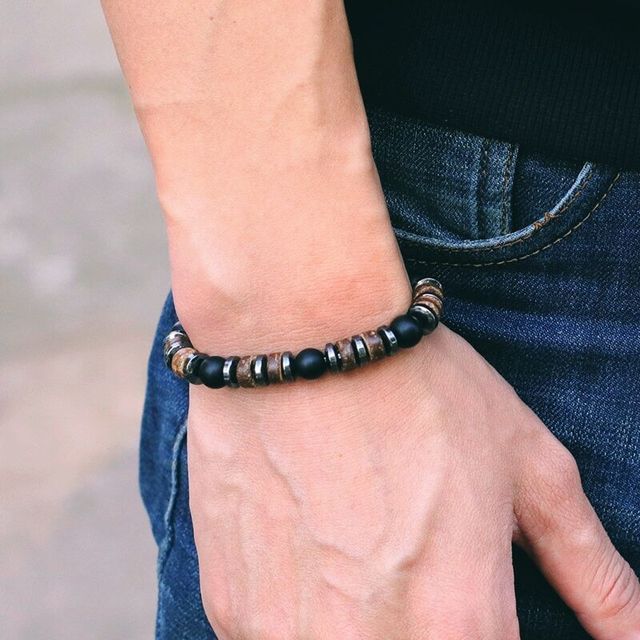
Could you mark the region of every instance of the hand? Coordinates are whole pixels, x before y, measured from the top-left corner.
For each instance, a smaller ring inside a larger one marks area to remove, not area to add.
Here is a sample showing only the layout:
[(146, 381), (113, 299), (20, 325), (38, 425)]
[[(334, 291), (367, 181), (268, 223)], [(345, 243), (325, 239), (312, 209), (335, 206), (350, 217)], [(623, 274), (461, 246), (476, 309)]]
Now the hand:
[[(192, 388), (188, 445), (191, 504), (205, 610), (220, 640), (324, 640), (328, 638), (380, 640), (470, 639), (511, 640), (518, 638), (511, 554), (511, 540), (525, 546), (595, 640), (628, 640), (640, 638), (640, 586), (630, 567), (615, 550), (583, 492), (575, 461), (498, 373), (468, 343), (442, 325), (415, 348), (358, 371), (254, 391)], [(369, 326), (388, 318), (369, 318)]]

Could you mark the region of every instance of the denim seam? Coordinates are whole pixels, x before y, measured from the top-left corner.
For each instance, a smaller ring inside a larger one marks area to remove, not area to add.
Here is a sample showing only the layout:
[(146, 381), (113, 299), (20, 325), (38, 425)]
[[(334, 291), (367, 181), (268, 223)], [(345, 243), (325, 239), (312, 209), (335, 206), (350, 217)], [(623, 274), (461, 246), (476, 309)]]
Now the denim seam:
[[(533, 256), (551, 247), (567, 237), (575, 230), (583, 224), (599, 208), (610, 193), (622, 174), (618, 172), (606, 191), (591, 210), (579, 221), (562, 235), (551, 242), (530, 253), (524, 255), (497, 261), (493, 261), (477, 263), (458, 263), (438, 261), (426, 261), (408, 257), (407, 261), (418, 264), (429, 265), (441, 265), (461, 267), (480, 267), (505, 264), (519, 261)], [(494, 250), (501, 248), (497, 246)]]
[(515, 151), (515, 145), (511, 144), (509, 146), (509, 152), (505, 163), (502, 186), (501, 207), (501, 222), (500, 227), (501, 233), (506, 234), (508, 231), (507, 215), (508, 209), (508, 204), (509, 200), (507, 196), (509, 182), (511, 178), (512, 169), (511, 165)]
[[(448, 253), (477, 252), (493, 252), (525, 241), (531, 238), (545, 227), (552, 221), (564, 214), (567, 210), (573, 206), (576, 200), (583, 192), (593, 175), (593, 169), (590, 169), (579, 188), (563, 206), (562, 208), (555, 212), (548, 211), (538, 220), (532, 224), (532, 228), (530, 232), (513, 240), (495, 246), (487, 247), (439, 247), (438, 250)], [(406, 244), (422, 247), (419, 241), (408, 239), (402, 241)], [(618, 174), (613, 181), (605, 193), (605, 197), (619, 176)], [(598, 202), (595, 208), (599, 206), (600, 202)], [(586, 217), (587, 217), (594, 211), (592, 210)]]
[(486, 224), (485, 207), (484, 203), (487, 179), (487, 167), (489, 159), (488, 150), (491, 141), (487, 139), (483, 139), (481, 143), (481, 154), (479, 159), (478, 174), (478, 179), (476, 187), (476, 228), (478, 233), (486, 234)]
[(165, 535), (159, 550), (157, 573), (159, 579), (161, 578), (168, 555), (174, 539), (174, 530), (172, 518), (177, 496), (179, 485), (179, 476), (180, 450), (183, 445), (185, 439), (187, 428), (187, 420), (185, 419), (176, 435), (172, 449), (171, 483), (169, 500), (164, 515)]

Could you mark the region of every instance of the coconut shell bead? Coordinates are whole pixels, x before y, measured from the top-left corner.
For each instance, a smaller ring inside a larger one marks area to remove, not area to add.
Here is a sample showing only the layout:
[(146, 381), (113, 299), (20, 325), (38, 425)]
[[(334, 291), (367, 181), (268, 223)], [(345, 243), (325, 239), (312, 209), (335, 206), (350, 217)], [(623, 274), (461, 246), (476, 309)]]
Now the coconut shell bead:
[(164, 347), (163, 354), (164, 361), (166, 365), (169, 369), (172, 369), (172, 363), (173, 357), (178, 351), (186, 346), (181, 343), (170, 343)]
[(421, 305), (433, 310), (434, 313), (439, 316), (442, 314), (443, 305), (443, 301), (435, 295), (431, 294), (422, 294), (413, 300), (412, 306), (417, 305)]
[(198, 355), (195, 349), (191, 347), (184, 347), (176, 352), (171, 361), (171, 367), (174, 374), (181, 378), (186, 378), (186, 366), (190, 359)]
[(441, 300), (443, 300), (443, 295), (442, 290), (429, 284), (424, 284), (417, 288), (413, 292), (413, 300), (422, 295), (428, 294), (437, 296)]
[(246, 356), (242, 356), (238, 361), (236, 372), (237, 383), (241, 387), (251, 388), (256, 386), (255, 380), (253, 379), (252, 372), (252, 361), (255, 356), (248, 355)]
[(383, 341), (378, 332), (374, 330), (370, 330), (362, 333), (360, 335), (366, 346), (370, 361), (378, 360), (383, 358), (387, 355)]
[(273, 353), (267, 355), (267, 378), (270, 383), (279, 383), (284, 382), (284, 376), (281, 364), (281, 353), (279, 352)]
[(337, 350), (340, 358), (341, 367), (341, 371), (346, 371), (354, 369), (358, 366), (358, 363), (352, 342), (349, 338), (345, 338), (337, 341), (335, 344)]
[(397, 338), (399, 346), (403, 348), (409, 348), (414, 346), (419, 343), (423, 335), (422, 327), (414, 317), (408, 314), (404, 314), (395, 318), (391, 323), (390, 327)]

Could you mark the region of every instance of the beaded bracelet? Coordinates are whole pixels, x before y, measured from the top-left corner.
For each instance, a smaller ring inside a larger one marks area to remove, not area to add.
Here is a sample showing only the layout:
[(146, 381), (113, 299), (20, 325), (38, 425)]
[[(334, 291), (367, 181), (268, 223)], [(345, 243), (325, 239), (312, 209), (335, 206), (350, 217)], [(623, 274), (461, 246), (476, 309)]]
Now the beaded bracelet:
[(438, 326), (443, 306), (443, 286), (434, 278), (424, 278), (414, 284), (411, 304), (406, 314), (396, 317), (390, 324), (327, 344), (323, 351), (313, 348), (305, 348), (295, 356), (289, 351), (257, 355), (223, 357), (201, 353), (194, 348), (181, 324), (176, 323), (164, 340), (163, 350), (165, 362), (175, 375), (193, 384), (202, 384), (211, 388), (234, 387), (257, 387), (275, 383), (290, 382), (299, 377), (306, 379), (316, 379), (328, 370), (335, 373), (354, 369), (374, 360), (378, 360), (398, 352), (400, 348), (408, 348), (417, 345), (423, 336), (432, 332)]

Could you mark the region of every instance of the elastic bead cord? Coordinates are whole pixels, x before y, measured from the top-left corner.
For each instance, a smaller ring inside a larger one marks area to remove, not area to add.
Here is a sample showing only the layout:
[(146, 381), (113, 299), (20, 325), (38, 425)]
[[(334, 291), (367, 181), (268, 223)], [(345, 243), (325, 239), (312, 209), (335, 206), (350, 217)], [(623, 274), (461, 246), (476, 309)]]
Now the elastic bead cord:
[(323, 350), (312, 348), (304, 348), (295, 356), (291, 351), (277, 352), (266, 354), (222, 357), (217, 355), (210, 356), (195, 349), (180, 322), (175, 324), (165, 338), (163, 345), (163, 357), (168, 368), (178, 377), (186, 380), (192, 384), (202, 384), (210, 388), (253, 388), (294, 381), (299, 378), (312, 380), (321, 377), (326, 372), (337, 373), (349, 371), (364, 366), (368, 363), (386, 358), (418, 344), (423, 336), (433, 332), (439, 324), (443, 309), (444, 297), (442, 285), (434, 278), (422, 278), (413, 285), (412, 301), (406, 313), (396, 317), (389, 324), (326, 344)]

